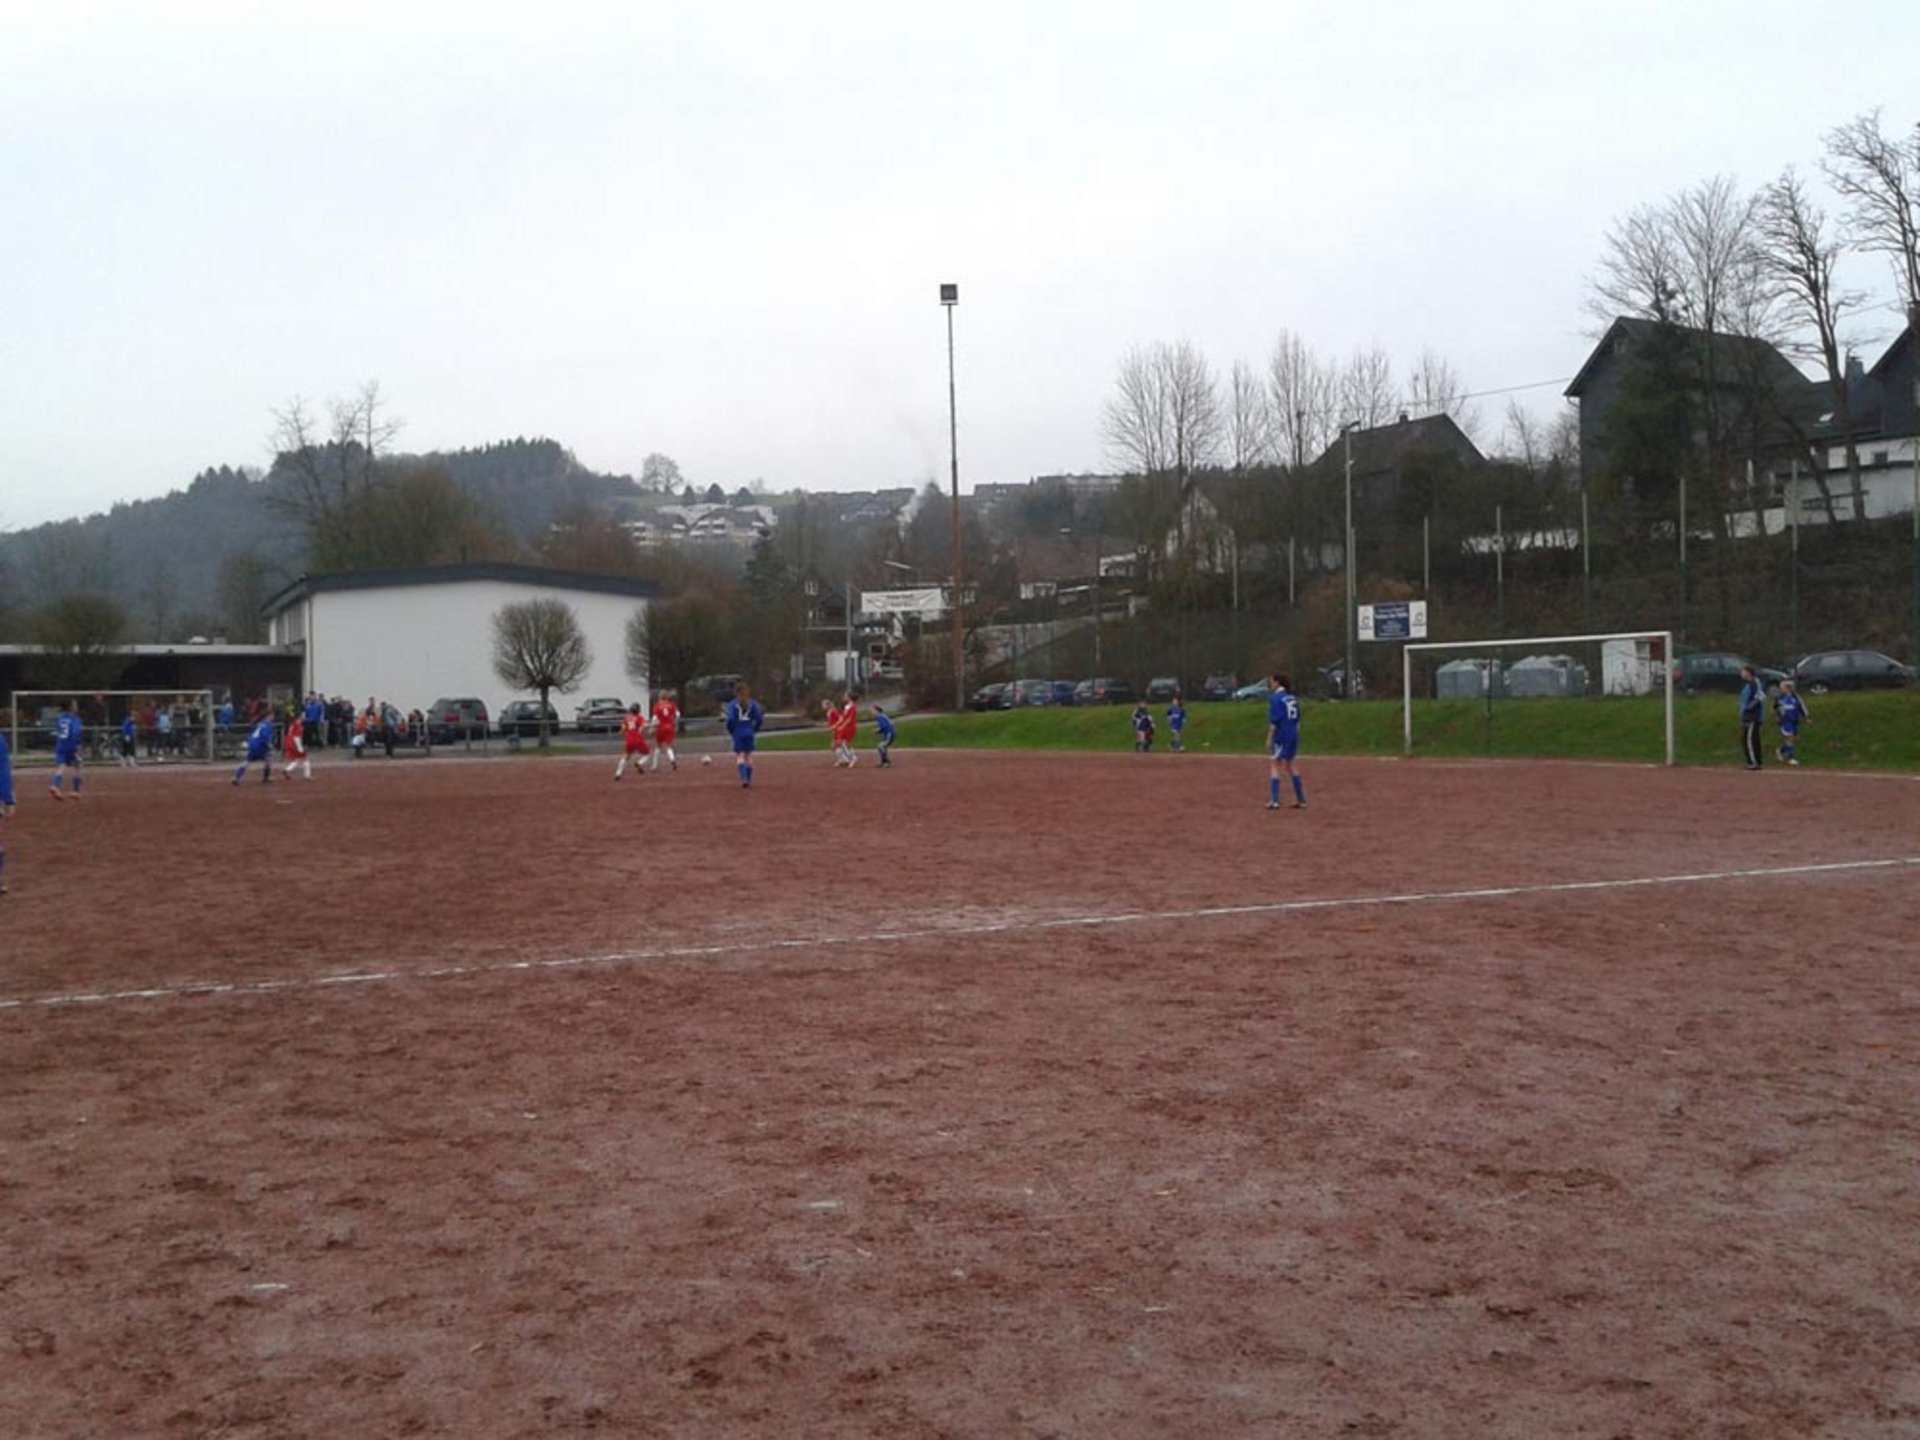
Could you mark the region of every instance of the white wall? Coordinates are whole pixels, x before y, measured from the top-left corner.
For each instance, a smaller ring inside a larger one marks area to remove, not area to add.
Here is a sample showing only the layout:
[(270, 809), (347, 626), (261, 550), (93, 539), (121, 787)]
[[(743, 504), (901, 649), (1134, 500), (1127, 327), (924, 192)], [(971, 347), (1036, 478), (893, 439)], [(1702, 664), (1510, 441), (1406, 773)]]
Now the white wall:
[[(390, 701), (403, 710), (426, 707), (438, 698), (472, 696), (482, 699), (496, 717), (505, 702), (531, 694), (511, 692), (493, 671), (491, 618), (503, 606), (539, 598), (558, 598), (575, 611), (593, 658), (587, 677), (571, 694), (550, 697), (563, 722), (572, 720), (572, 707), (588, 697), (612, 696), (649, 705), (648, 687), (628, 678), (625, 668), (625, 630), (630, 615), (647, 604), (641, 598), (488, 580), (318, 592), (294, 608), (307, 608), (306, 687), (365, 706), (369, 696)], [(292, 612), (276, 619), (276, 638)]]

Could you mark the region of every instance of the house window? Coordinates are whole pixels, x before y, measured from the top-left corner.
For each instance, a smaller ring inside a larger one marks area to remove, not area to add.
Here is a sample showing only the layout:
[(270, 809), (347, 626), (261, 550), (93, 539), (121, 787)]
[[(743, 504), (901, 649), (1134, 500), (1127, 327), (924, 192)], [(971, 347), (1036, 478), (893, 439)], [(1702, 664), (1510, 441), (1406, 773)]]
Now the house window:
[(1871, 451), (1870, 464), (1876, 467), (1884, 467), (1888, 465), (1890, 457), (1890, 451), (1886, 449)]

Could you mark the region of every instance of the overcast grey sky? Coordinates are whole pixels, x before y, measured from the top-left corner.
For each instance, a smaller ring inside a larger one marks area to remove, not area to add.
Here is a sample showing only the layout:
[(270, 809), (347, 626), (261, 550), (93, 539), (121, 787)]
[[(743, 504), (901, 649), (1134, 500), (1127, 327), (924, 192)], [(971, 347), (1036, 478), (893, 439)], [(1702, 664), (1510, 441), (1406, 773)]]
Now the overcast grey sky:
[[(1135, 342), (1190, 339), (1224, 372), (1236, 357), (1262, 365), (1283, 325), (1328, 355), (1380, 344), (1403, 371), (1423, 345), (1440, 351), (1475, 390), (1565, 377), (1585, 355), (1584, 284), (1612, 218), (1721, 171), (1755, 186), (1791, 162), (1811, 170), (1822, 131), (1878, 104), (1902, 128), (1920, 117), (1920, 4), (1615, 0), (1602, 7), (1468, 0), (1444, 6), (1239, 3), (684, 4), (132, 3), (0, 0), (0, 268), (8, 297), (0, 327), (0, 527), (17, 528), (179, 488), (208, 464), (264, 465), (273, 408), (382, 383), (412, 451), (550, 435), (594, 468), (635, 473), (648, 451), (671, 454), (692, 481), (837, 488), (909, 483), (947, 475), (946, 349), (938, 283), (961, 283), (956, 323), (962, 486), (1107, 465), (1098, 421), (1121, 355)], [(1871, 265), (1858, 278), (1891, 298), (1886, 275)], [(1544, 411), (1558, 386), (1526, 392)]]

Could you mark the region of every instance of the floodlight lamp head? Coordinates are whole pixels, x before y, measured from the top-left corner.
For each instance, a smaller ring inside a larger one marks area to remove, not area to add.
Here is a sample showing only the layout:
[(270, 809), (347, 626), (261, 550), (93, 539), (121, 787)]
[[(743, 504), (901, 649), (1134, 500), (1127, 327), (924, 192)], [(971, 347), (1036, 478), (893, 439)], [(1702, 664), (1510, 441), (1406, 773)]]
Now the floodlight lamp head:
[(940, 302), (944, 305), (949, 306), (958, 305), (958, 283), (942, 283), (939, 287)]

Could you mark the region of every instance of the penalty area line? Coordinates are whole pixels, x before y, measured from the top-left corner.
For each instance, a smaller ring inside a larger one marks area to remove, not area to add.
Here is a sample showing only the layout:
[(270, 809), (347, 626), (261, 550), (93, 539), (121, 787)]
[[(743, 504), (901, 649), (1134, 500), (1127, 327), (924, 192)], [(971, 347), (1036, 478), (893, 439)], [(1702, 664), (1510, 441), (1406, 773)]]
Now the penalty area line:
[(372, 970), (254, 981), (184, 983), (172, 986), (0, 998), (0, 1012), (196, 998), (240, 997), (353, 986), (736, 956), (760, 953), (819, 950), (864, 943), (897, 944), (1048, 930), (1067, 930), (1354, 909), (1683, 886), (1742, 880), (1787, 878), (1920, 868), (1920, 856), (1910, 856), (1603, 879), (1328, 897), (1033, 919), (1029, 917), (964, 924), (891, 928), (852, 935), (782, 937), (662, 946), (583, 955), (428, 967), (417, 970)]

